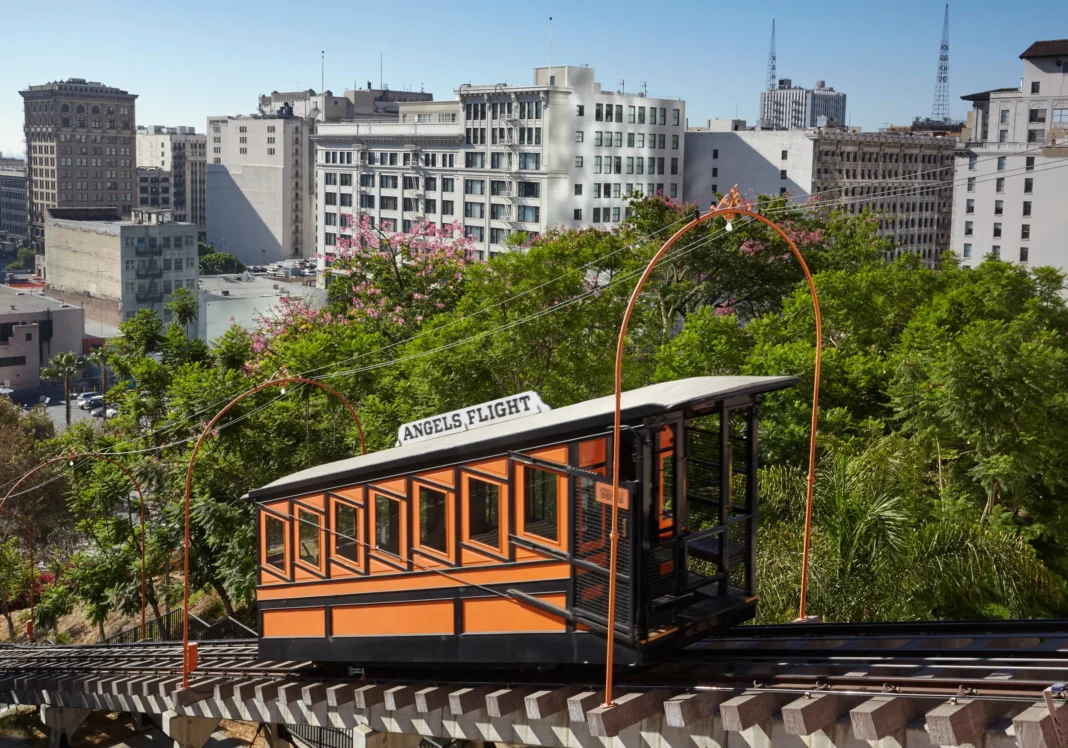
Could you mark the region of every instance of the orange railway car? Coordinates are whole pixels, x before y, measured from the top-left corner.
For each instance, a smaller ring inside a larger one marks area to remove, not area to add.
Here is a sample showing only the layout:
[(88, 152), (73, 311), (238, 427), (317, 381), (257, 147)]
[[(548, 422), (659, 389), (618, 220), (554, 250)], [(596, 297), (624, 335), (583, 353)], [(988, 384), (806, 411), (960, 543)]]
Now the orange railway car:
[[(524, 665), (604, 663), (607, 632), (611, 503), (613, 396), (550, 410), (528, 393), (403, 426), (397, 447), (308, 469), (249, 493), (258, 506), (260, 654), (265, 659), (365, 665)], [(704, 377), (654, 385), (623, 393), (615, 640), (617, 663), (634, 665), (654, 661), (664, 653), (752, 617), (755, 606), (757, 410), (763, 395), (796, 383), (792, 377)]]

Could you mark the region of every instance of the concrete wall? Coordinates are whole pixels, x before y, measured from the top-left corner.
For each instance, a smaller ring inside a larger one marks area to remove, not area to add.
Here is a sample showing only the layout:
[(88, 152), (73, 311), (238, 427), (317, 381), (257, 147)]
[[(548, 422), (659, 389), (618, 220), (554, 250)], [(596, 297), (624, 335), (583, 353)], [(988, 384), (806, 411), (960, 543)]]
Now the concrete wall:
[[(0, 312), (0, 325), (12, 323), (13, 327), (7, 340), (0, 343), (0, 386), (8, 386), (17, 391), (37, 389), (40, 385), (40, 369), (45, 366), (52, 357), (61, 352), (81, 353), (84, 324), (82, 309), (74, 307), (36, 311)], [(43, 338), (40, 322), (51, 320), (51, 335), (47, 339)], [(23, 359), (16, 362), (10, 359)]]
[[(744, 196), (751, 198), (761, 194), (778, 195), (784, 189), (793, 196), (803, 198), (812, 192), (814, 161), (813, 157), (814, 139), (803, 131), (687, 132), (685, 176), (683, 195), (686, 201), (695, 202), (704, 210), (711, 206), (714, 190), (725, 194), (736, 184)], [(782, 179), (781, 170), (786, 170), (787, 178)], [(784, 150), (788, 158), (781, 158)]]
[(101, 224), (100, 230), (86, 230), (73, 226), (70, 221), (46, 221), (47, 264), (46, 269), (48, 285), (62, 291), (77, 293), (87, 292), (92, 296), (118, 302), (122, 296), (122, 284), (120, 275), (121, 245), (117, 227), (110, 224)]
[(123, 320), (121, 301), (89, 296), (77, 292), (67, 291), (50, 286), (46, 286), (46, 292), (50, 298), (69, 304), (82, 310), (85, 320), (100, 322), (113, 327), (118, 327)]

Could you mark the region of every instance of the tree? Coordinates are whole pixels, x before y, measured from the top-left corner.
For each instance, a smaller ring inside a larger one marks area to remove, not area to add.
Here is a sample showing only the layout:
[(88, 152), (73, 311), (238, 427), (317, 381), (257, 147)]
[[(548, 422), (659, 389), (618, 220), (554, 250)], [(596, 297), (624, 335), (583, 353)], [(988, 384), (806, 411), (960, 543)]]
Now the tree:
[(106, 344), (92, 350), (87, 357), (87, 363), (100, 369), (101, 385), (101, 393), (107, 392), (108, 376), (108, 367), (111, 354), (108, 350)]
[(26, 556), (20, 547), (17, 539), (12, 537), (0, 543), (0, 612), (7, 622), (9, 638), (14, 643), (17, 635), (13, 618), (14, 612), (25, 607), (27, 602), (26, 595), (29, 588), (29, 577)]
[(184, 329), (188, 329), (189, 325), (196, 321), (198, 317), (199, 305), (196, 294), (188, 288), (180, 287), (174, 289), (170, 300), (165, 307), (174, 314), (174, 320)]
[(31, 271), (35, 270), (36, 262), (36, 255), (33, 249), (22, 247), (17, 250), (16, 259), (6, 265), (7, 272), (16, 272)]
[(62, 380), (64, 387), (66, 425), (70, 427), (71, 419), (71, 379), (83, 372), (87, 366), (87, 361), (85, 357), (71, 352), (62, 352), (54, 356), (45, 368), (41, 370), (41, 377), (50, 380)]
[(199, 261), (200, 267), (200, 273), (203, 275), (214, 275), (240, 273), (245, 271), (246, 267), (236, 256), (230, 253), (224, 253), (212, 252), (201, 256)]
[(152, 309), (141, 309), (131, 318), (124, 321), (119, 328), (123, 336), (121, 346), (123, 353), (135, 356), (143, 356), (158, 351), (162, 341), (162, 334), (163, 326), (158, 314)]

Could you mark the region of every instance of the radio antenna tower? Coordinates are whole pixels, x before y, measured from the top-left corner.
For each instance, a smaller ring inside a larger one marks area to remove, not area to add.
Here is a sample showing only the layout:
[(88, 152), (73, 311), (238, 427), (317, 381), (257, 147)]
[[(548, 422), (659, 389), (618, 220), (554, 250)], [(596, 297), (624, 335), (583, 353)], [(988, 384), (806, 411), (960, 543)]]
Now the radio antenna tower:
[(766, 90), (772, 90), (776, 88), (777, 82), (776, 64), (775, 41), (775, 22), (773, 18), (770, 48), (768, 60)]
[(949, 30), (949, 7), (948, 2), (945, 7), (945, 14), (940, 49), (938, 70), (932, 112), (932, 119), (938, 121), (950, 121), (948, 93)]

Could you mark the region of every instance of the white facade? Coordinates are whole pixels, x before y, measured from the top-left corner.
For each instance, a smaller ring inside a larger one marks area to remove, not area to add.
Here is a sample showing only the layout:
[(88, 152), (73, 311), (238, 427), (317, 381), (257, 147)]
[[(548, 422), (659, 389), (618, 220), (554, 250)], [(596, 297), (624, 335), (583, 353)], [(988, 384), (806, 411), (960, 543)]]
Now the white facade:
[(402, 229), (424, 219), (443, 226), (459, 220), (483, 257), (505, 250), (508, 237), (517, 232), (539, 234), (553, 227), (610, 226), (624, 220), (630, 191), (682, 198), (685, 106), (684, 101), (602, 91), (590, 67), (556, 66), (535, 69), (531, 86), (464, 85), (457, 91), (459, 99), (451, 102), (401, 103), (397, 120), (320, 124), (314, 138), (316, 149), (317, 228), (320, 268), (327, 264), (344, 222), (366, 213), (378, 228)]
[(819, 126), (846, 126), (846, 94), (826, 86), (824, 81), (817, 81), (815, 89), (806, 89), (793, 86), (791, 79), (780, 79), (777, 88), (760, 92), (760, 126), (765, 129), (781, 130), (813, 128)]
[[(136, 137), (137, 168), (156, 167), (171, 173), (171, 198), (170, 205), (175, 221), (194, 223), (203, 237), (206, 229), (206, 185), (207, 135), (195, 133), (195, 128), (183, 126), (175, 127), (152, 126), (138, 127)], [(139, 179), (138, 193), (135, 197), (135, 207), (152, 207), (152, 201), (144, 202), (145, 193)]]
[(752, 199), (761, 194), (792, 196), (797, 203), (816, 193), (825, 206), (844, 204), (849, 212), (858, 213), (867, 207), (880, 213), (880, 233), (893, 238), (898, 245), (892, 257), (908, 252), (917, 254), (934, 268), (939, 265), (942, 251), (948, 247), (951, 221), (953, 139), (902, 134), (864, 133), (830, 129), (783, 131), (767, 130), (686, 132), (685, 199), (708, 209), (716, 192), (725, 193), (737, 184), (742, 195)]
[(177, 288), (184, 287), (196, 294), (199, 271), (196, 227), (192, 224), (169, 221), (170, 213), (165, 210), (134, 210), (133, 220), (123, 221), (103, 213), (96, 215), (89, 211), (54, 209), (46, 225), (47, 254), (46, 277), (49, 290), (67, 299), (83, 298), (87, 317), (113, 324), (132, 318), (140, 309), (154, 309), (165, 323), (171, 322), (171, 313), (166, 307)]
[(1052, 266), (1068, 271), (1068, 212), (1064, 209), (1068, 187), (1068, 131), (1068, 64), (1068, 40), (1035, 43), (1024, 54), (1022, 88), (1002, 89), (962, 97), (974, 104), (969, 117), (970, 127), (956, 153), (953, 211), (952, 249), (959, 254), (965, 267), (974, 266), (993, 253), (1003, 260), (1033, 266)]
[(84, 329), (83, 313), (81, 309), (49, 298), (0, 285), (0, 385), (16, 390), (32, 390), (40, 387), (40, 370), (57, 354), (68, 351), (81, 355)]
[(309, 138), (315, 127), (314, 120), (285, 116), (212, 117), (208, 119), (207, 212), (207, 242), (220, 251), (234, 254), (246, 264), (262, 264), (313, 255), (315, 243), (315, 226), (313, 222), (314, 182)]
[(399, 102), (433, 101), (432, 93), (408, 91), (396, 91), (388, 89), (372, 89), (369, 81), (366, 89), (346, 89), (344, 96), (335, 96), (329, 89), (319, 94), (312, 90), (292, 92), (274, 92), (259, 97), (258, 110), (261, 115), (270, 116), (287, 107), (291, 108), (293, 116), (313, 119), (319, 122), (334, 122), (355, 119), (396, 119)]
[(283, 298), (299, 298), (310, 307), (321, 308), (327, 303), (326, 290), (280, 279), (253, 275), (247, 272), (240, 274), (232, 274), (213, 276), (201, 276), (199, 280), (199, 296), (198, 337), (208, 342), (215, 340), (236, 324), (250, 331), (259, 327), (263, 319), (275, 317), (278, 313)]

